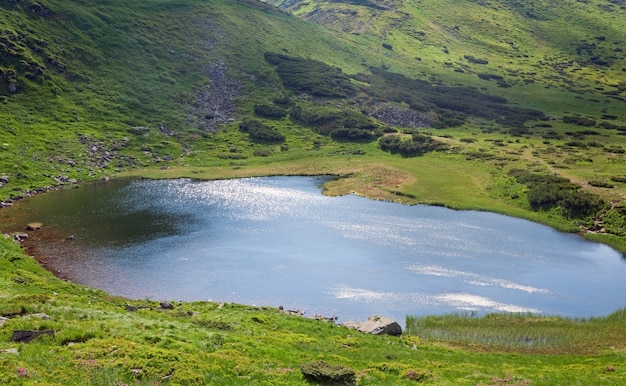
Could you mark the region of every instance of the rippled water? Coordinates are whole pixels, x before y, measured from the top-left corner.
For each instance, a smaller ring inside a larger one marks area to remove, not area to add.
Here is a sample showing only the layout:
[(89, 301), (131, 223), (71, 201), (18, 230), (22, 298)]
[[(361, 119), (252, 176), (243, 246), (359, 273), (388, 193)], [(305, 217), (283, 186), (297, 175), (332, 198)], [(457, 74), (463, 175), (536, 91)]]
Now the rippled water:
[[(45, 244), (45, 253), (53, 267), (72, 280), (128, 297), (167, 300), (209, 300), (296, 308), (311, 314), (339, 315), (340, 320), (363, 320), (374, 314), (388, 315), (403, 323), (405, 316), (462, 312), (527, 312), (573, 316), (605, 315), (626, 305), (623, 298), (626, 288), (626, 262), (613, 249), (527, 221), (484, 212), (454, 211), (440, 207), (408, 206), (370, 200), (354, 196), (332, 197), (322, 196), (319, 186), (324, 179), (304, 177), (271, 177), (265, 178), (204, 182), (185, 180), (136, 180), (45, 195), (26, 201), (19, 209), (33, 220), (42, 221), (58, 238)], [(64, 238), (73, 233), (73, 242)]]

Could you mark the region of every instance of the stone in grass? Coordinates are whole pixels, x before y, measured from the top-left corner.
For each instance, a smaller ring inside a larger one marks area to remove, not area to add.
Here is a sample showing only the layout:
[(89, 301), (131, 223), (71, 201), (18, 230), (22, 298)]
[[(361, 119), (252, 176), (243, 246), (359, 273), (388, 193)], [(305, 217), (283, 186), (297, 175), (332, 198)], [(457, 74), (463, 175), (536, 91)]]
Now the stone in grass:
[(13, 342), (27, 343), (41, 336), (46, 335), (52, 336), (54, 337), (56, 333), (55, 330), (50, 329), (48, 330), (43, 330), (39, 331), (33, 330), (17, 330), (13, 331), (12, 338), (11, 338)]
[(32, 222), (27, 225), (26, 229), (31, 231), (35, 230), (39, 230), (42, 229), (43, 225), (42, 223), (38, 222)]

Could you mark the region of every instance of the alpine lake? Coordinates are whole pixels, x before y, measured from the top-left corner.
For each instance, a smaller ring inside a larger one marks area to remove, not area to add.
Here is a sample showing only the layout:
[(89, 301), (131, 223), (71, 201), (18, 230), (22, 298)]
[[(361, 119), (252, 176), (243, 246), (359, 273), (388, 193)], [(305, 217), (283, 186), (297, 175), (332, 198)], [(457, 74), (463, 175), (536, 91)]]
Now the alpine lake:
[(367, 319), (371, 315), (388, 316), (403, 324), (406, 315), (418, 316), (451, 313), (527, 313), (576, 317), (603, 316), (623, 307), (626, 290), (626, 259), (611, 248), (528, 221), (486, 212), (450, 210), (442, 207), (401, 205), (354, 196), (328, 197), (321, 193), (326, 177), (265, 177), (214, 181), (121, 179), (35, 196), (0, 211), (0, 223), (15, 228), (36, 221), (45, 225), (41, 230), (29, 232), (27, 250), (59, 277), (133, 299), (230, 302), (298, 310), (308, 314), (336, 315), (339, 321)]

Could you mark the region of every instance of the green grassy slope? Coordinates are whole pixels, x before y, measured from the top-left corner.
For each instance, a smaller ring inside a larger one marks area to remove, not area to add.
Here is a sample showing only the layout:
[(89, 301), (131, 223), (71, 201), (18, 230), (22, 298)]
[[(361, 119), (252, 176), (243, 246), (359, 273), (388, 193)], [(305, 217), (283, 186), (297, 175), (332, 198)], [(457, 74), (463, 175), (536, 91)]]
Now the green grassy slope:
[[(599, 98), (618, 96), (623, 92), (626, 64), (623, 18), (626, 12), (625, 6), (619, 2), (602, 0), (580, 2), (571, 0), (559, 2), (537, 1), (530, 3), (514, 1), (449, 1), (443, 0), (424, 2), (412, 1), (313, 1), (304, 3), (286, 0), (267, 1), (302, 18), (368, 39), (379, 38), (379, 44), (375, 52), (384, 60), (405, 59), (404, 65), (390, 62), (416, 74), (422, 71), (429, 75), (450, 75), (451, 70), (461, 74), (456, 80), (471, 84), (478, 73), (487, 73), (502, 76), (505, 83), (512, 86), (539, 83), (541, 87), (555, 88), (585, 95), (594, 94)], [(519, 98), (520, 103), (541, 106), (555, 113), (563, 113), (562, 104), (552, 104), (541, 94), (536, 96), (538, 104)], [(520, 89), (513, 89), (510, 95), (520, 94)], [(484, 60), (488, 63), (473, 60), (468, 57)], [(483, 86), (489, 87), (489, 82), (479, 83)], [(528, 92), (537, 92), (531, 86)]]
[[(615, 385), (626, 381), (626, 343), (623, 336), (624, 312), (588, 320), (496, 315), (483, 318), (455, 317), (407, 319), (410, 333), (400, 337), (366, 335), (331, 323), (283, 314), (276, 309), (208, 302), (172, 303), (173, 309), (148, 299), (134, 301), (110, 296), (103, 292), (62, 281), (45, 271), (10, 240), (0, 238), (0, 342), (0, 385), (189, 385), (200, 384), (223, 385), (299, 385), (322, 384), (397, 385), (427, 384), (448, 385), (552, 385), (556, 384)], [(342, 368), (326, 374), (337, 382), (306, 378), (306, 366), (316, 365), (321, 375), (332, 367), (320, 366), (320, 361)], [(28, 343), (16, 343), (11, 339), (16, 330), (49, 331), (44, 335)]]
[[(281, 50), (304, 56), (311, 52), (320, 57), (332, 57), (335, 63), (349, 68), (355, 62), (346, 42), (336, 34), (287, 16), (256, 1), (219, 1), (208, 3), (202, 1), (72, 2), (61, 1), (21, 2), (2, 1), (0, 24), (0, 79), (2, 147), (0, 151), (0, 173), (11, 178), (11, 183), (0, 189), (0, 197), (20, 195), (22, 190), (53, 184), (58, 176), (87, 180), (113, 173), (114, 169), (152, 163), (155, 157), (178, 157), (200, 136), (215, 130), (217, 125), (237, 116), (242, 105), (271, 96), (277, 79), (271, 68), (263, 59), (263, 52), (271, 50)], [(153, 130), (148, 132), (134, 127), (146, 127)], [(88, 152), (93, 145), (98, 147), (96, 151)]]

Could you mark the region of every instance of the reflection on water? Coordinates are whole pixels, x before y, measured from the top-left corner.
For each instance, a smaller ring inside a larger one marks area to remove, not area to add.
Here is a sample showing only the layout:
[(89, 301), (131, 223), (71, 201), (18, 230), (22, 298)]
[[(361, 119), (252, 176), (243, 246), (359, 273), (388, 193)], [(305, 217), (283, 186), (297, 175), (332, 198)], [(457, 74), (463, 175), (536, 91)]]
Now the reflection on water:
[[(403, 322), (405, 314), (420, 315), (454, 312), (527, 312), (573, 316), (604, 315), (625, 306), (619, 295), (626, 289), (626, 264), (613, 249), (530, 222), (489, 213), (420, 206), (411, 207), (350, 196), (328, 198), (320, 193), (321, 178), (299, 177), (274, 177), (223, 181), (202, 182), (187, 180), (148, 181), (144, 180), (121, 181), (96, 187), (44, 195), (27, 201), (15, 208), (26, 221), (43, 221), (50, 240), (38, 246), (52, 268), (66, 277), (122, 296), (168, 300), (209, 300), (299, 308), (307, 312), (339, 315), (340, 319), (364, 319), (373, 314), (384, 314)], [(65, 240), (72, 233), (74, 241)]]

